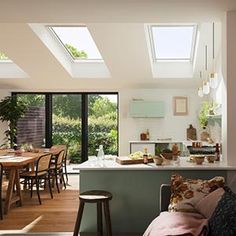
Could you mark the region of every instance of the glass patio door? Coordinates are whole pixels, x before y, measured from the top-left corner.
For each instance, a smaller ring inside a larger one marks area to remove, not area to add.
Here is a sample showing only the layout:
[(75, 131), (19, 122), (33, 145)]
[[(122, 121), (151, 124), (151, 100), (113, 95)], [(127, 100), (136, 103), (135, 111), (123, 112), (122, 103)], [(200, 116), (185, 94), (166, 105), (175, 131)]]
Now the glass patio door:
[(71, 170), (76, 172), (76, 165), (86, 160), (90, 156), (96, 156), (99, 145), (103, 145), (105, 155), (118, 155), (118, 93), (85, 93), (15, 93), (15, 95), (27, 105), (28, 109), (26, 116), (21, 119), (18, 123), (18, 130), (17, 141), (19, 146), (28, 143), (33, 144), (34, 147), (50, 147), (57, 144), (66, 144), (68, 147), (68, 164), (71, 164)]
[(103, 145), (104, 155), (118, 155), (118, 94), (89, 94), (88, 97), (88, 156), (96, 156), (99, 145)]
[(81, 128), (82, 121), (81, 123), (82, 117), (82, 99), (81, 94), (53, 94), (52, 97), (52, 145), (61, 144), (67, 144), (68, 148), (68, 160), (70, 164), (80, 164), (82, 159), (81, 154), (81, 134), (82, 126)]

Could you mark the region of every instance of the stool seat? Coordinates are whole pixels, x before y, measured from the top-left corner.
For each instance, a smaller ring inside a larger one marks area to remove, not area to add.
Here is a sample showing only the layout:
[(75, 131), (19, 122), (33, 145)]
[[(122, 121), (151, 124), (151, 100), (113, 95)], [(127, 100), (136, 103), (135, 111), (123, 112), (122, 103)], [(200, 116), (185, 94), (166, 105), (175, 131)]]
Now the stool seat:
[(112, 198), (112, 194), (106, 191), (100, 190), (90, 190), (92, 191), (87, 191), (80, 194), (79, 199), (85, 202), (96, 202), (100, 201), (111, 200)]
[(82, 193), (79, 195), (80, 203), (80, 204), (75, 225), (73, 236), (78, 236), (84, 208), (85, 203), (96, 203), (97, 205), (97, 234), (98, 236), (102, 236), (103, 235), (102, 212), (102, 205), (103, 205), (105, 221), (106, 223), (106, 230), (107, 236), (112, 236), (111, 222), (110, 215), (109, 206), (109, 202), (112, 198), (112, 194), (109, 192), (102, 190), (91, 190)]

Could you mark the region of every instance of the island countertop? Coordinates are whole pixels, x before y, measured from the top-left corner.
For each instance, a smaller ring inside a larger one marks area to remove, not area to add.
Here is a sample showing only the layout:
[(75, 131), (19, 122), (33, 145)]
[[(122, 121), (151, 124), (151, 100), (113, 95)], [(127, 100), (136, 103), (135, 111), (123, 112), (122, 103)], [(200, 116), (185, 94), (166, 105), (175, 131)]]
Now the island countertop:
[(107, 160), (103, 160), (98, 162), (97, 160), (89, 160), (79, 165), (78, 164), (78, 169), (81, 170), (148, 170), (152, 171), (177, 170), (236, 170), (236, 166), (231, 166), (227, 165), (227, 163), (221, 161), (212, 163), (209, 163), (205, 160), (202, 165), (197, 165), (196, 163), (188, 161), (188, 157), (180, 157), (178, 162), (174, 161), (170, 161), (170, 163), (161, 165), (159, 166), (155, 165), (155, 163), (142, 164), (136, 164), (122, 165), (116, 162), (115, 158)]
[[(223, 162), (209, 163), (205, 161), (201, 166), (187, 161), (188, 157), (180, 157), (180, 163), (172, 162), (167, 165), (157, 166), (153, 163), (143, 164), (121, 165), (116, 162), (114, 157), (112, 161), (109, 156), (109, 160), (104, 160), (97, 163), (96, 158), (94, 158), (79, 165), (80, 173), (80, 191), (95, 190), (97, 189), (109, 191), (113, 196), (112, 200), (110, 204), (110, 208), (112, 219), (112, 229), (114, 233), (126, 235), (125, 233), (130, 232), (139, 233), (136, 235), (143, 235), (143, 233), (150, 223), (160, 212), (159, 204), (160, 198), (160, 188), (162, 184), (169, 184), (173, 174), (178, 174), (189, 179), (210, 179), (216, 176), (223, 176), (227, 182), (227, 172), (236, 170), (236, 166), (230, 166)], [(95, 214), (95, 206), (89, 206), (83, 216), (81, 227), (81, 232), (96, 232), (97, 224)]]

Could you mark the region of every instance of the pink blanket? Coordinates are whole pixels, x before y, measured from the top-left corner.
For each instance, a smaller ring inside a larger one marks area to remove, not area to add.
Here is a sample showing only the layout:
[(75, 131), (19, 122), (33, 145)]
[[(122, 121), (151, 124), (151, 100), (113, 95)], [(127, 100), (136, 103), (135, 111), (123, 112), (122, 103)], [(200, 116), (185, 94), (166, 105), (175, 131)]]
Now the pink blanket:
[(205, 236), (208, 230), (208, 223), (207, 219), (203, 218), (204, 217), (197, 213), (174, 212), (162, 212), (158, 217), (154, 219), (148, 227), (143, 236), (178, 236), (182, 235), (189, 236)]

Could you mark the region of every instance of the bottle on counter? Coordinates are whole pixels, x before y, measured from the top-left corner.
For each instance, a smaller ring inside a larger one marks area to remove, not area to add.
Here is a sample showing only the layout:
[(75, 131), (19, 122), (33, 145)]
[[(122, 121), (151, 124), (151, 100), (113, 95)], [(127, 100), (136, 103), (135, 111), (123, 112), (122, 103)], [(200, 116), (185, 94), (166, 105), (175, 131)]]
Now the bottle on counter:
[(147, 164), (148, 162), (148, 157), (147, 148), (144, 148), (143, 161), (144, 164)]
[(149, 129), (147, 129), (146, 134), (146, 140), (150, 140), (150, 136)]
[(219, 143), (216, 143), (215, 150), (215, 161), (219, 161), (220, 159), (220, 148)]
[(97, 157), (98, 161), (105, 159), (104, 158), (104, 156), (103, 145), (99, 145), (99, 147)]
[(176, 143), (172, 145), (172, 158), (173, 160), (177, 160), (179, 152), (179, 148), (177, 144)]
[(172, 151), (173, 155), (178, 155), (179, 151), (179, 147), (178, 147), (177, 143), (174, 143), (172, 146)]

